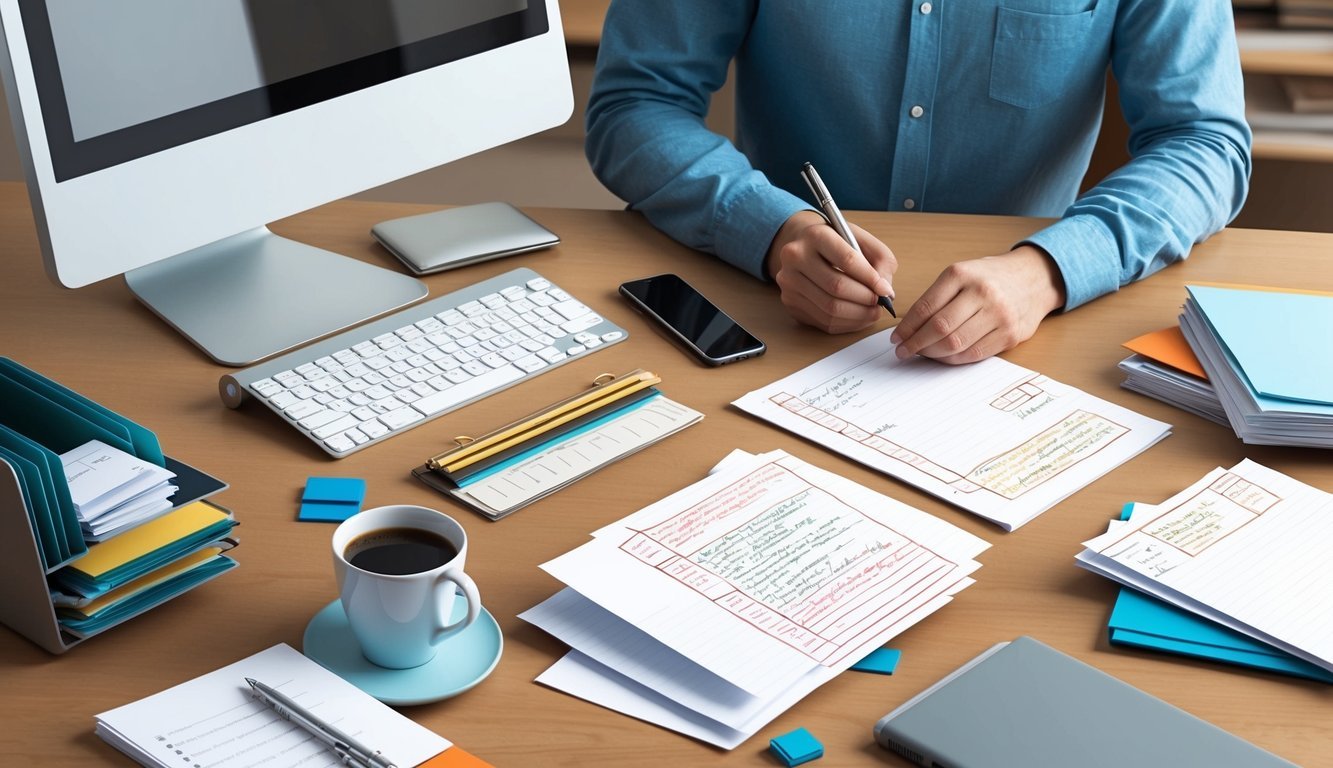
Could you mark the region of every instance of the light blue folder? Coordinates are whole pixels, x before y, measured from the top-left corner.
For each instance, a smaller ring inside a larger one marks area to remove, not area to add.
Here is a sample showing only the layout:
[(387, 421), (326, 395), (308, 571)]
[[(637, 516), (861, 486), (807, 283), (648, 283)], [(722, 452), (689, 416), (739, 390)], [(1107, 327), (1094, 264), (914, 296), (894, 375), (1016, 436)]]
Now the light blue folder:
[[(1108, 622), (1109, 639), (1111, 643), (1216, 661), (1301, 677), (1333, 684), (1333, 673), (1291, 655), (1236, 631), (1155, 598), (1122, 586)], [(1128, 520), (1135, 504), (1125, 504), (1119, 519)]]
[(1325, 354), (1329, 329), (1333, 327), (1333, 296), (1208, 286), (1187, 286), (1187, 290), (1225, 352), (1232, 367), (1246, 384), (1260, 409), (1292, 411), (1300, 413), (1333, 414), (1333, 355)]

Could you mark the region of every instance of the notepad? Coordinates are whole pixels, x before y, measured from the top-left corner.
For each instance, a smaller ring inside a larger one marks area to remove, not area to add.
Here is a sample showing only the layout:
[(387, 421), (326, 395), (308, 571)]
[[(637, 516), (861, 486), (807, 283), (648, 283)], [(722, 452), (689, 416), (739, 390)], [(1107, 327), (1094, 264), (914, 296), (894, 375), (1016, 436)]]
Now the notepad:
[(198, 765), (258, 765), (281, 768), (339, 764), (337, 756), (305, 730), (281, 717), (275, 710), (250, 696), (246, 676), (267, 683), (360, 741), (379, 750), (399, 768), (416, 766), (452, 747), (451, 742), (404, 717), (286, 645), (281, 644), (157, 694), (96, 716), (96, 734), (143, 765), (188, 768)]

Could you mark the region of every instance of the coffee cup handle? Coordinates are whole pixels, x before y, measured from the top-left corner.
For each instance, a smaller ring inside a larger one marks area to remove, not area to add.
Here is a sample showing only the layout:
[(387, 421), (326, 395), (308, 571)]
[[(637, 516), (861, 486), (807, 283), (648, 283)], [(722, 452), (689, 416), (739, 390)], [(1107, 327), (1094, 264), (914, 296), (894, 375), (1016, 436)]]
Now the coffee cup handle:
[[(434, 645), (472, 624), (478, 618), (481, 608), (479, 593), (472, 579), (463, 571), (451, 568), (442, 573), (436, 580), (436, 589), (447, 588), (452, 590), (455, 585), (462, 590), (467, 606), (466, 616), (458, 621), (446, 626), (437, 626), (431, 638), (431, 644)], [(447, 616), (441, 616), (436, 624), (442, 625)]]

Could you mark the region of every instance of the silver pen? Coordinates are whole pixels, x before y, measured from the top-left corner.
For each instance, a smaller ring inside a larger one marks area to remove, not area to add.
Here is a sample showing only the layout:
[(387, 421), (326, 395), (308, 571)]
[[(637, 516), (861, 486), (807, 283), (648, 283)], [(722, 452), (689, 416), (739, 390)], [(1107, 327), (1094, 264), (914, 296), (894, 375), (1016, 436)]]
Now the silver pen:
[[(848, 224), (813, 165), (807, 161), (801, 170), (801, 174), (822, 212), (832, 228), (864, 259), (864, 255)], [(886, 296), (879, 296), (876, 301), (896, 319), (896, 313), (890, 299)]]
[(247, 677), (246, 681), (252, 689), (256, 697), (274, 709), (278, 715), (306, 730), (336, 753), (343, 762), (356, 768), (397, 768), (377, 750), (372, 750), (311, 713), (285, 695), (265, 684)]

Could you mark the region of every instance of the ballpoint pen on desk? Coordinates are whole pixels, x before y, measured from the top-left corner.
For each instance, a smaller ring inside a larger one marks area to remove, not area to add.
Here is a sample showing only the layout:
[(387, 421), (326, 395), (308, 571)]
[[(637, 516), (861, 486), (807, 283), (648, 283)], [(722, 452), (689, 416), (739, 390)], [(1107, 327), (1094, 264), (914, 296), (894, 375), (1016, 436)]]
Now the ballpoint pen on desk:
[[(847, 222), (812, 164), (806, 161), (801, 171), (802, 177), (809, 187), (824, 216), (835, 231), (860, 255), (865, 257)], [(886, 296), (878, 296), (877, 301), (896, 319), (896, 314), (890, 298)]]
[(247, 677), (246, 681), (254, 692), (256, 697), (271, 707), (281, 716), (307, 731), (337, 754), (342, 762), (355, 768), (395, 768), (392, 762), (378, 751), (368, 748), (317, 717), (280, 692), (265, 684)]

